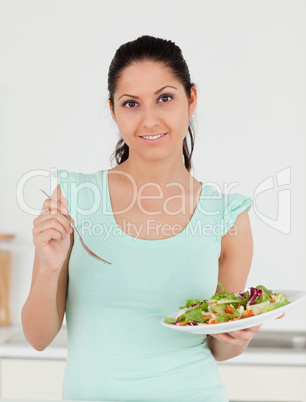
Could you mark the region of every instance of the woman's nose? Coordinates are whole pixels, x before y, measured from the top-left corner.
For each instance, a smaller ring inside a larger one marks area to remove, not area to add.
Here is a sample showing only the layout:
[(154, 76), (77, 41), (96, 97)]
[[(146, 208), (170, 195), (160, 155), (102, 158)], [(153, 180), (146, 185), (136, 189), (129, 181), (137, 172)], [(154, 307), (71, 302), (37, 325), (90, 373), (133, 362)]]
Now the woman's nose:
[(144, 127), (149, 128), (156, 126), (158, 126), (160, 123), (160, 119), (157, 111), (152, 109), (153, 108), (146, 108), (148, 109), (144, 110), (142, 118), (142, 123)]

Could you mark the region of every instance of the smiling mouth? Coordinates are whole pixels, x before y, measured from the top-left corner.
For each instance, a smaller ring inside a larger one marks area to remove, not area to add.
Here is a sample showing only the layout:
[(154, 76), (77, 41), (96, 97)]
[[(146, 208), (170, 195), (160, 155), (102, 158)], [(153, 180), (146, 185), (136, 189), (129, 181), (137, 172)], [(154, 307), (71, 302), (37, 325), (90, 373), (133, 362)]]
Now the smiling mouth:
[(162, 134), (155, 138), (149, 139), (151, 138), (145, 138), (144, 136), (140, 136), (141, 140), (145, 143), (150, 144), (156, 144), (163, 141), (164, 139), (167, 135), (167, 133), (163, 133), (165, 134)]
[[(168, 133), (161, 133), (159, 134), (154, 134), (143, 136), (139, 136), (142, 138), (149, 139), (153, 140), (161, 137), (166, 134)], [(147, 138), (149, 137), (154, 137), (152, 138)]]

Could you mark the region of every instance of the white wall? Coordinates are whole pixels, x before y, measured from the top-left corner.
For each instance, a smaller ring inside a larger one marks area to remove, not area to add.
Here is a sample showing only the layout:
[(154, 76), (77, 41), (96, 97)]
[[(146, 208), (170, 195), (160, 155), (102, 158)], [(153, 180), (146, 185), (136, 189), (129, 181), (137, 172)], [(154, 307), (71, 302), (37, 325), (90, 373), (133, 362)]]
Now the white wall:
[[(17, 182), (28, 172), (38, 169), (48, 172), (52, 167), (84, 172), (93, 172), (111, 167), (110, 158), (118, 138), (118, 132), (111, 118), (107, 102), (107, 74), (109, 65), (116, 49), (122, 44), (146, 33), (175, 41), (181, 48), (190, 68), (191, 77), (198, 87), (198, 106), (196, 112), (196, 145), (193, 158), (194, 166), (193, 175), (199, 180), (217, 182), (222, 188), (228, 183), (238, 183), (234, 191), (254, 197), (263, 182), (271, 177), (274, 187), (256, 196), (256, 208), (251, 208), (250, 215), (254, 241), (254, 257), (247, 286), (263, 284), (271, 288), (306, 289), (306, 273), (304, 255), (306, 238), (305, 191), (305, 102), (306, 59), (305, 54), (305, 27), (306, 9), (304, 1), (265, 0), (255, 1), (153, 1), (71, 1), (8, 0), (0, 2), (0, 83), (1, 135), (0, 158), (1, 163), (0, 232), (16, 233), (16, 239), (10, 246), (14, 253), (12, 297), (11, 303), (13, 323), (20, 323), (20, 310), (29, 290), (34, 252), (32, 240), (33, 215), (24, 212), (16, 200)], [(282, 319), (264, 325), (263, 329), (306, 329), (305, 300)], [(31, 207), (40, 209), (44, 199), (38, 188), (50, 189), (49, 178), (40, 176), (28, 181), (24, 189), (24, 198)], [(263, 220), (262, 214), (276, 221), (281, 204), (285, 208), (280, 214), (280, 219), (289, 217), (291, 222), (290, 233), (283, 233)], [(292, 182), (277, 189), (276, 174), (287, 169)], [(277, 202), (282, 189), (290, 189), (291, 205)]]

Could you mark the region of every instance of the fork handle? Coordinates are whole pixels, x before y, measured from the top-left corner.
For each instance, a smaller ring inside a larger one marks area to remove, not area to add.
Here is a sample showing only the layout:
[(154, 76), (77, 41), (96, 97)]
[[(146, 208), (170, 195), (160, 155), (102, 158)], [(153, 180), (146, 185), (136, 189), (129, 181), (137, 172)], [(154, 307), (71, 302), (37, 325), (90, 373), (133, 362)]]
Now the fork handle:
[[(105, 260), (98, 256), (90, 250), (88, 248), (85, 244), (81, 236), (78, 231), (73, 224), (70, 219), (67, 215), (63, 215), (68, 221), (70, 225), (74, 230), (77, 234), (84, 248), (92, 255), (96, 258), (97, 258), (106, 264), (112, 265), (111, 264), (111, 263)], [(40, 189), (40, 190), (47, 198), (51, 199), (51, 198), (44, 190)]]
[[(67, 215), (63, 215), (69, 222), (71, 227), (76, 231), (78, 235), (79, 235), (79, 234), (75, 227), (68, 216)], [(47, 198), (51, 199), (51, 198), (44, 190), (40, 189), (40, 190)]]

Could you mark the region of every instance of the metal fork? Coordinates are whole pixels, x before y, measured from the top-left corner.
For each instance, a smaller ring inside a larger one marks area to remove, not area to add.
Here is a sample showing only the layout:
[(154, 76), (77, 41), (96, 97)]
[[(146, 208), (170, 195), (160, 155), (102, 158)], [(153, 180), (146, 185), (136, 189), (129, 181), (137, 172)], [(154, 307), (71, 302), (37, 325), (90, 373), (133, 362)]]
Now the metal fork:
[[(111, 264), (111, 263), (103, 259), (97, 255), (87, 247), (78, 231), (77, 230), (67, 215), (64, 215), (67, 220), (69, 221), (70, 225), (74, 230), (76, 232), (83, 247), (88, 253), (97, 259), (102, 261), (103, 263), (112, 265)], [(40, 189), (40, 190), (47, 198), (51, 199), (51, 198), (44, 190)]]

